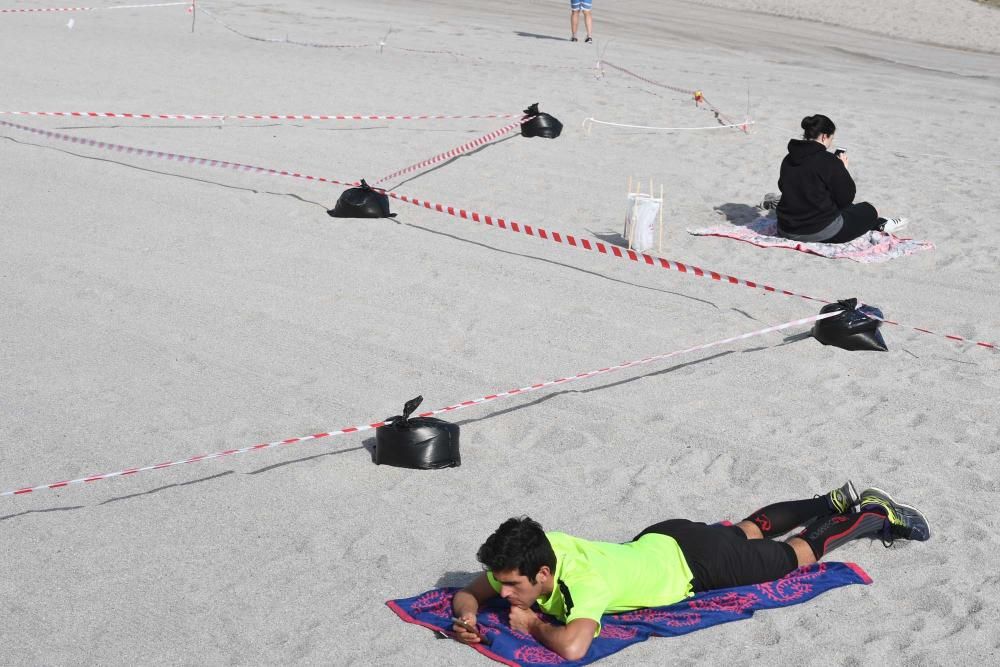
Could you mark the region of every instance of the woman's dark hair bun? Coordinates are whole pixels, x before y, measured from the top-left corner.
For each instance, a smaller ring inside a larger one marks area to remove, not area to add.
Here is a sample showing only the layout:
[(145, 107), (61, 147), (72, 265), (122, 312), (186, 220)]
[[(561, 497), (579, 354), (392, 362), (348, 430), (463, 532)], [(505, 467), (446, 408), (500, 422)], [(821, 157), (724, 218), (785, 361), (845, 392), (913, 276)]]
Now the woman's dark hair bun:
[(836, 132), (836, 127), (832, 120), (826, 116), (821, 114), (817, 114), (803, 118), (800, 125), (803, 130), (804, 139), (810, 140), (818, 138), (820, 134), (832, 135)]

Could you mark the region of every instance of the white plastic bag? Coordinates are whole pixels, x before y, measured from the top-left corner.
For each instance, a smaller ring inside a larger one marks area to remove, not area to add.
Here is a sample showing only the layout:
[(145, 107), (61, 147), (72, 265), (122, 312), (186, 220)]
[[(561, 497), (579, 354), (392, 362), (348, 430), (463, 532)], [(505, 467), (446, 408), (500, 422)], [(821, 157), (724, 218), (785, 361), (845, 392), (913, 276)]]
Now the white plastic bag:
[(630, 247), (640, 252), (645, 252), (652, 249), (657, 245), (658, 237), (658, 222), (662, 200), (643, 194), (629, 193), (628, 198), (628, 206), (626, 216), (625, 230), (623, 235), (629, 242)]

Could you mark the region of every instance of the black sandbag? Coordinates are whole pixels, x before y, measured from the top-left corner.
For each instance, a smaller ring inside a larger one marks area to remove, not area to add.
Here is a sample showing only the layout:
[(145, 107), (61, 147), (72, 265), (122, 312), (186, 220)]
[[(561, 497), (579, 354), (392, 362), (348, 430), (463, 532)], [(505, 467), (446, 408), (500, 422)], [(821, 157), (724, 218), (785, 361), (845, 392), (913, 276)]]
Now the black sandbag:
[(332, 217), (349, 218), (373, 218), (392, 217), (389, 206), (389, 198), (383, 193), (373, 189), (362, 178), (360, 187), (351, 188), (344, 191), (339, 198), (334, 208), (326, 212)]
[(390, 418), (393, 422), (377, 429), (374, 460), (376, 464), (415, 469), (436, 469), (461, 466), (459, 446), (459, 426), (433, 417), (417, 417), (410, 420), (409, 416), (423, 400), (421, 395), (405, 403), (403, 415)]
[(876, 307), (865, 305), (857, 308), (857, 299), (852, 298), (829, 304), (820, 309), (821, 314), (831, 312), (842, 311), (839, 315), (816, 321), (812, 329), (812, 335), (824, 345), (832, 345), (850, 351), (887, 351), (887, 347), (879, 329), (882, 322), (867, 315), (883, 318), (883, 313)]
[(528, 137), (556, 138), (560, 135), (563, 127), (562, 123), (549, 114), (539, 111), (537, 102), (525, 109), (524, 112), (525, 116), (535, 116), (521, 125), (521, 136)]

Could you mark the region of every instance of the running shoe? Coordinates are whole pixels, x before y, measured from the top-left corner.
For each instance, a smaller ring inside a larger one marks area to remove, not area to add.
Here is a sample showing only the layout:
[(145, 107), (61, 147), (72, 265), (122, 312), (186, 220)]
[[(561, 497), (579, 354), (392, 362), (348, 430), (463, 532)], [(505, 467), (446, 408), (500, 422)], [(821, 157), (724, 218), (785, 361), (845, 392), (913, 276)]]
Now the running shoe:
[(879, 230), (891, 234), (900, 229), (908, 224), (908, 219), (904, 217), (884, 219), (879, 226)]
[(592, 43), (593, 41), (592, 37), (588, 35), (585, 40), (585, 43)]
[(572, 36), (571, 38), (571, 42), (578, 42), (578, 38), (576, 36)]
[(877, 488), (868, 488), (862, 492), (859, 504), (859, 512), (876, 512), (886, 515), (886, 524), (883, 536), (883, 542), (890, 546), (893, 538), (901, 538), (909, 540), (922, 541), (928, 540), (930, 536), (929, 525), (924, 515), (914, 507), (894, 501), (890, 495)]
[(825, 497), (832, 512), (840, 514), (853, 512), (853, 508), (858, 504), (859, 498), (858, 494), (852, 482), (849, 479), (844, 485), (827, 493)]
[(772, 210), (776, 209), (781, 200), (781, 193), (766, 193), (757, 207), (764, 210)]

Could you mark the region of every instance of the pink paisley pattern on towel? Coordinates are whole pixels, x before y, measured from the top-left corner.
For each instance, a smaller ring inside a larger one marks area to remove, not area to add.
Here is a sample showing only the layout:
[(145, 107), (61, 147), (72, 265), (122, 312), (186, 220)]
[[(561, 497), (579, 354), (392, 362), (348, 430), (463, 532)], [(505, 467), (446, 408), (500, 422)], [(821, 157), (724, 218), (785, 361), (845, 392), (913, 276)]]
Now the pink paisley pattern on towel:
[(846, 259), (861, 263), (877, 263), (935, 248), (931, 242), (898, 237), (891, 234), (876, 231), (870, 232), (851, 242), (842, 244), (817, 243), (797, 241), (777, 236), (777, 220), (770, 216), (763, 216), (745, 225), (730, 225), (686, 230), (690, 234), (700, 236), (711, 236), (735, 239), (763, 248), (783, 248), (829, 258)]
[[(856, 564), (834, 563), (816, 564), (793, 571), (780, 580), (701, 593), (669, 606), (604, 615), (601, 619), (601, 630), (584, 659), (569, 662), (539, 643), (531, 636), (513, 630), (509, 623), (509, 604), (500, 598), (491, 599), (480, 608), (478, 619), (479, 631), (491, 641), (473, 647), (481, 654), (508, 666), (555, 665), (577, 667), (591, 663), (651, 637), (677, 636), (719, 624), (749, 618), (757, 611), (780, 608), (805, 602), (826, 591), (852, 584), (870, 584), (870, 579)], [(404, 599), (388, 601), (389, 607), (404, 620), (437, 631), (440, 635), (451, 636), (451, 600), (457, 588), (442, 588)], [(558, 623), (553, 619), (541, 616), (548, 622)]]
[(812, 565), (808, 570), (801, 568), (787, 577), (779, 580), (755, 585), (754, 588), (770, 599), (776, 602), (793, 602), (810, 593), (813, 588), (810, 581), (822, 576), (827, 568), (827, 563), (822, 562)]

